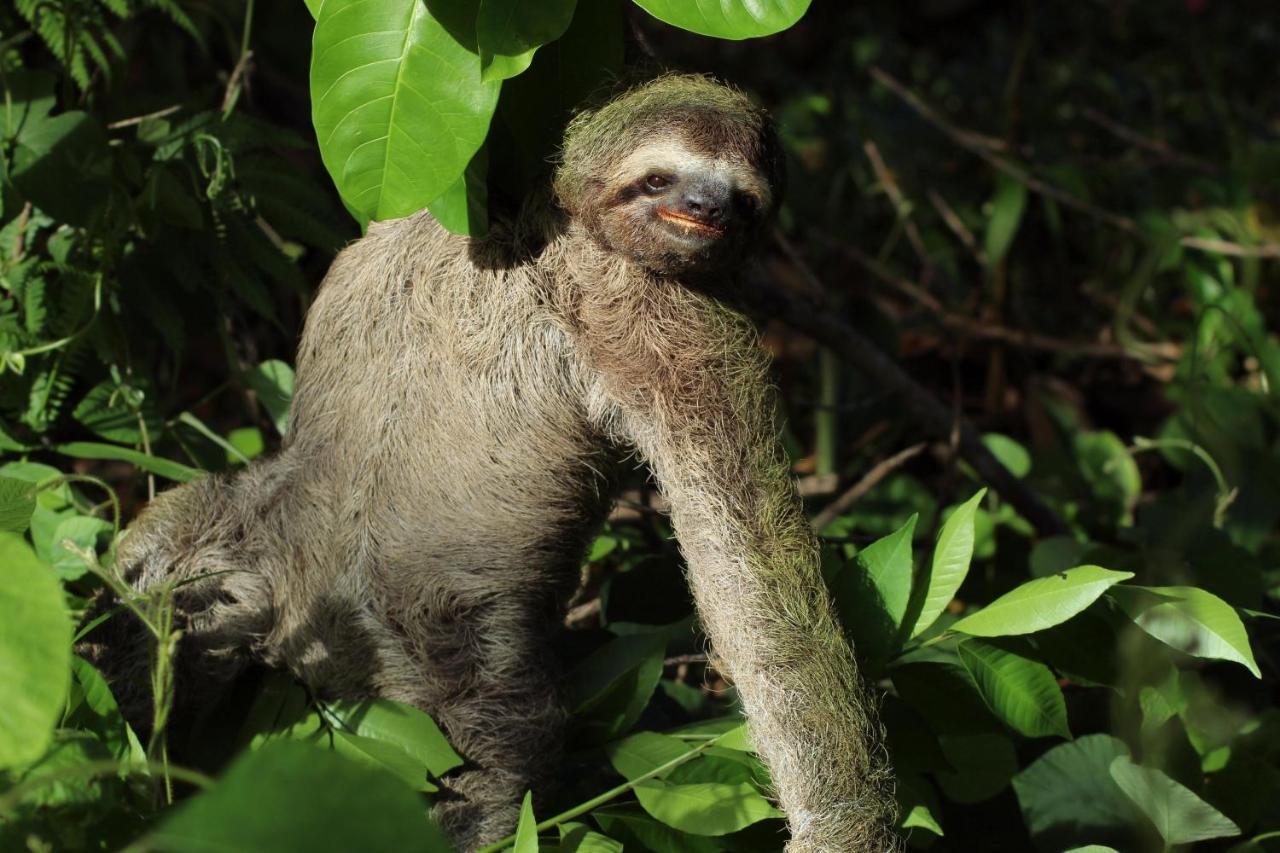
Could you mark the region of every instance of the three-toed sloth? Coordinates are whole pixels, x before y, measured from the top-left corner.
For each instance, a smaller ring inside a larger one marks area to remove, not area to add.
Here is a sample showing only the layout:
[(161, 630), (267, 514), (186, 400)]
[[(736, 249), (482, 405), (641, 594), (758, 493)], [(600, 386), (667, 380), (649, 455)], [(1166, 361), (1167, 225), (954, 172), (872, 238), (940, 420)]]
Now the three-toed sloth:
[[(479, 241), (449, 234), (426, 213), (377, 224), (337, 256), (306, 318), (287, 438), (280, 453), (230, 476), (210, 476), (163, 494), (141, 515), (119, 547), (118, 564), (133, 587), (217, 573), (176, 590), (178, 621), (184, 632), (177, 689), (182, 699), (206, 695), (252, 660), (282, 667), (329, 695), (390, 697), (430, 712), (466, 760), (434, 814), (464, 850), (512, 832), (523, 793), (554, 776), (563, 720), (548, 643), (577, 582), (584, 550), (610, 506), (617, 472), (634, 451), (646, 461), (668, 503), (697, 607), (722, 672), (735, 683), (757, 747), (790, 821), (792, 851), (878, 851), (895, 847), (891, 785), (874, 713), (820, 576), (815, 539), (802, 514), (776, 432), (766, 359), (753, 326), (735, 308), (735, 270), (764, 234), (777, 204), (782, 154), (769, 119), (740, 93), (703, 77), (672, 74), (633, 89), (570, 122), (552, 187)], [(108, 622), (90, 650), (129, 704), (146, 703), (146, 652), (114, 646)]]

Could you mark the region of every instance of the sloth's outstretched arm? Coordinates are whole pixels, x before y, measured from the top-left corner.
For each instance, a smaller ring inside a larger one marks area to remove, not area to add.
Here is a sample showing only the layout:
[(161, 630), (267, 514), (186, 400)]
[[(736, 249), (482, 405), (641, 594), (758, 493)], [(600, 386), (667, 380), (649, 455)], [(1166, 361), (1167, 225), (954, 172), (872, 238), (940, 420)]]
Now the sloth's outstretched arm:
[(642, 287), (599, 291), (581, 306), (582, 337), (579, 344), (595, 374), (592, 408), (618, 439), (633, 444), (648, 461), (668, 502), (700, 615), (723, 671), (738, 689), (756, 746), (770, 769), (780, 803), (789, 816), (793, 839), (789, 851), (880, 851), (896, 849), (892, 787), (873, 703), (858, 677), (852, 652), (835, 618), (819, 569), (815, 540), (802, 513), (779, 445), (765, 355), (749, 322), (714, 301), (672, 282), (650, 279)]

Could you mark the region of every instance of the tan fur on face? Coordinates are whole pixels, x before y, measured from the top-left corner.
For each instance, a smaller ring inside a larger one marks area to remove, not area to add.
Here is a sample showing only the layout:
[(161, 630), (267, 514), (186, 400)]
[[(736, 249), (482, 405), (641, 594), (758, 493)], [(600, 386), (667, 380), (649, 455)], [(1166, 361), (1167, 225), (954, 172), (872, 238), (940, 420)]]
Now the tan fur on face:
[[(448, 234), (425, 213), (375, 226), (337, 257), (309, 313), (299, 353), (289, 436), (280, 454), (228, 477), (211, 477), (164, 494), (132, 527), (118, 556), (135, 586), (232, 570), (189, 586), (178, 617), (191, 640), (178, 691), (208, 693), (253, 659), (287, 667), (324, 694), (385, 696), (414, 704), (435, 716), (468, 763), (433, 811), (463, 850), (472, 850), (513, 830), (524, 790), (539, 790), (555, 777), (562, 719), (549, 640), (577, 579), (582, 552), (608, 509), (622, 461), (634, 450), (648, 463), (668, 500), (698, 610), (725, 674), (732, 678), (792, 829), (792, 853), (879, 851), (895, 848), (893, 797), (874, 709), (832, 610), (818, 567), (816, 542), (804, 518), (776, 434), (766, 358), (750, 323), (706, 293), (732, 289), (735, 257), (693, 281), (660, 271), (666, 260), (609, 248), (636, 245), (635, 223), (600, 193), (610, 180), (660, 152), (701, 158), (765, 189), (778, 176), (768, 119), (738, 93), (700, 77), (664, 77), (574, 121), (555, 182), (564, 213), (535, 197), (514, 223), (498, 222), (488, 240), (474, 242)], [(117, 685), (145, 669), (145, 646), (95, 641), (90, 652)], [(689, 141), (703, 127), (700, 149)]]

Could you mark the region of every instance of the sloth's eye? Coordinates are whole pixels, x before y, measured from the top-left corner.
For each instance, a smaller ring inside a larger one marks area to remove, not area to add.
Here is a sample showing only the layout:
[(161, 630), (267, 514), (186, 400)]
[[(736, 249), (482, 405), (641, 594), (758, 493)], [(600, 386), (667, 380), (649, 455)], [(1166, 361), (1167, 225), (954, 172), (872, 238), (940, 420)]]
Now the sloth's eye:
[(645, 187), (652, 191), (657, 191), (667, 187), (670, 183), (670, 179), (658, 174), (651, 174), (645, 178)]

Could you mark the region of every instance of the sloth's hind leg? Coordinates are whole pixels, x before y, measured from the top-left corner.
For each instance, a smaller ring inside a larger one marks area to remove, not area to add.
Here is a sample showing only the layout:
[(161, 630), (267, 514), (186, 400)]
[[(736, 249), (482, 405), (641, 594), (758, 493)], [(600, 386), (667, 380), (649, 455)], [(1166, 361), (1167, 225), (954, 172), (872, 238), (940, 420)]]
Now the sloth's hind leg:
[(418, 704), (434, 716), (467, 764), (446, 778), (433, 815), (462, 851), (470, 851), (513, 833), (526, 790), (544, 791), (559, 764), (564, 712), (557, 693), (550, 639), (554, 624), (551, 608), (520, 590), (437, 590), (417, 598), (417, 613), (397, 613), (394, 618), (405, 633), (411, 653), (424, 677)]

